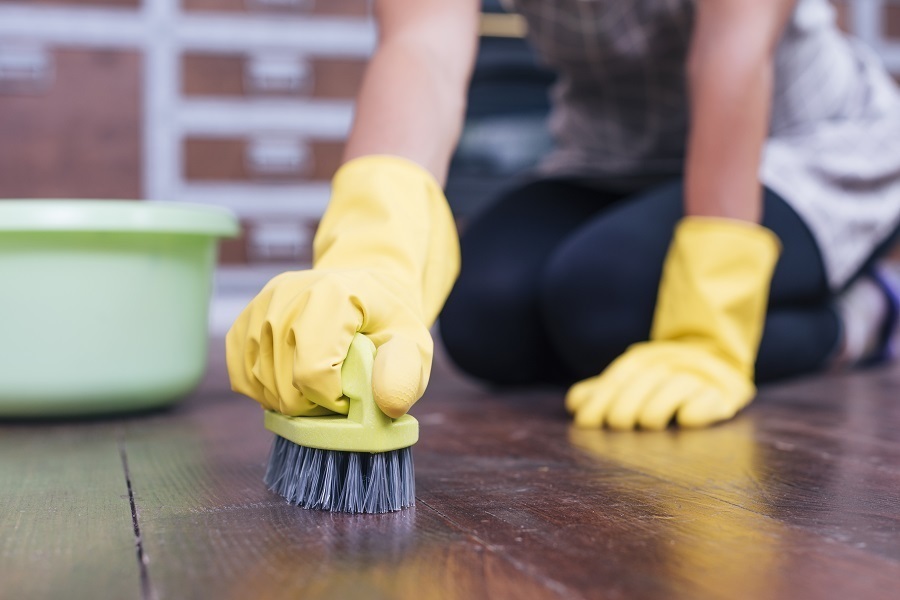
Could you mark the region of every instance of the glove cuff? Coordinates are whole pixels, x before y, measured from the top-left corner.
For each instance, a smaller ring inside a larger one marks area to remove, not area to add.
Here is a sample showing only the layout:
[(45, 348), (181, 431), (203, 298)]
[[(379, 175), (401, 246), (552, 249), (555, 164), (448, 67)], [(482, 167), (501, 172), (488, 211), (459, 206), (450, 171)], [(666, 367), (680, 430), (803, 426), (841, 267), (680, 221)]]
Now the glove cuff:
[(651, 335), (652, 340), (689, 341), (702, 343), (715, 353), (751, 377), (764, 324), (771, 280), (781, 249), (780, 241), (772, 231), (758, 224), (721, 218), (699, 217), (686, 217), (678, 225), (665, 262)]
[(452, 214), (439, 184), (428, 171), (412, 161), (397, 156), (371, 155), (354, 159), (344, 164), (335, 174), (332, 184), (332, 199), (319, 227), (313, 243), (314, 268), (371, 268), (387, 274), (400, 283), (419, 301), (424, 322), (429, 325), (435, 320), (458, 274), (460, 266), (459, 242)]

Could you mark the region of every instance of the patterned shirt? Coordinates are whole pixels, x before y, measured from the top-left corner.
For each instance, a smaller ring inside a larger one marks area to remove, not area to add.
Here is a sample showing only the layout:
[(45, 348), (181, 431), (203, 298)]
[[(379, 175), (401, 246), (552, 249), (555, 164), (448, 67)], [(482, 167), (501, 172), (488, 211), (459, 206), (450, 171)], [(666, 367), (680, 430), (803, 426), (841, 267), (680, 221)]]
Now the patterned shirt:
[[(825, 0), (800, 0), (779, 44), (775, 59), (775, 83), (769, 139), (765, 148), (760, 176), (762, 182), (788, 201), (809, 226), (819, 245), (832, 287), (840, 288), (900, 224), (900, 95), (873, 53), (837, 29), (834, 8)], [(539, 168), (545, 174), (632, 182), (636, 188), (683, 174), (689, 120), (685, 68), (693, 25), (695, 0), (515, 0), (514, 8), (528, 20), (529, 37), (542, 59), (559, 73), (549, 125), (557, 146)]]

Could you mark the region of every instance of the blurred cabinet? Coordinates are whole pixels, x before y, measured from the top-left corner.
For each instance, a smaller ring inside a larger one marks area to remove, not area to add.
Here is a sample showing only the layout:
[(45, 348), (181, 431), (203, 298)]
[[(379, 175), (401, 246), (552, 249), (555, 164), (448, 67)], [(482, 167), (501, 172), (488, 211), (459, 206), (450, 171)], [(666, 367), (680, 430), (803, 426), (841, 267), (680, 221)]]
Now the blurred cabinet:
[(141, 198), (142, 157), (141, 152), (141, 59), (137, 51), (100, 49), (76, 49), (65, 47), (0, 47), (0, 196), (9, 197)]
[(183, 8), (188, 11), (200, 11), (256, 13), (265, 12), (289, 15), (315, 15), (348, 16), (362, 17), (367, 15), (369, 2), (365, 0), (183, 0)]
[(239, 181), (248, 182), (257, 181), (302, 183), (308, 181), (318, 181), (327, 183), (340, 165), (344, 142), (325, 140), (314, 140), (274, 136), (251, 138), (210, 138), (190, 137), (185, 140), (184, 149), (185, 174), (188, 181)]
[(273, 97), (345, 100), (354, 98), (363, 77), (366, 61), (362, 59), (345, 59), (316, 56), (306, 57), (286, 52), (279, 53), (261, 52), (254, 54), (229, 54), (197, 53), (189, 52), (182, 56), (182, 74), (183, 90), (186, 96)]
[[(353, 116), (353, 101), (377, 37), (368, 0), (0, 0), (0, 197), (49, 197), (149, 198), (223, 205), (237, 212), (245, 226), (243, 238), (225, 247), (222, 260), (236, 264), (281, 263), (296, 265), (308, 260), (310, 236), (328, 200), (328, 182), (338, 163)], [(545, 148), (546, 87), (553, 77), (536, 69), (515, 20), (494, 18), (485, 34), (470, 92), (469, 118), (452, 168), (448, 194), (460, 215), (492, 195), (499, 179), (532, 162)], [(893, 70), (900, 71), (900, 3), (883, 0), (835, 0), (844, 23), (883, 55)], [(500, 11), (498, 2), (485, 0), (486, 11)]]
[[(66, 6), (89, 7), (137, 8), (142, 4), (142, 0), (23, 0), (0, 0), (0, 4), (9, 4), (13, 5), (17, 4), (29, 6)], [(145, 0), (151, 2), (155, 0)]]
[(312, 233), (328, 200), (328, 183), (339, 164), (352, 117), (354, 99), (376, 39), (368, 0), (0, 0), (0, 197), (146, 198), (214, 204), (234, 209), (244, 226), (243, 237), (222, 247), (222, 263), (238, 265), (269, 263), (300, 265), (309, 260)]

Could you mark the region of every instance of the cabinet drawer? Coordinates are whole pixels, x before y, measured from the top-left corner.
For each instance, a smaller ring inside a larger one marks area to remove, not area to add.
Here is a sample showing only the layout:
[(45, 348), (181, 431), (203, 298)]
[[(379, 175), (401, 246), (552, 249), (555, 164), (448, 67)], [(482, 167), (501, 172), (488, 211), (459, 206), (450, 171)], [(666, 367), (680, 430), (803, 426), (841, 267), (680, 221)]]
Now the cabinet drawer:
[(24, 51), (0, 44), (0, 53), (7, 53), (6, 69), (0, 88), (0, 197), (140, 198), (141, 194), (141, 58), (137, 52), (115, 50), (53, 49)]
[(239, 236), (235, 238), (227, 238), (220, 241), (218, 247), (218, 260), (219, 264), (227, 265), (248, 264), (247, 239), (247, 231), (249, 225), (247, 221), (241, 220), (240, 225), (241, 230)]
[(188, 96), (305, 97), (323, 99), (354, 99), (361, 82), (367, 61), (358, 59), (264, 55), (189, 53), (182, 56), (182, 85), (184, 94)]
[(257, 13), (272, 13), (302, 15), (319, 15), (363, 17), (369, 14), (369, 0), (183, 0), (182, 4), (185, 10), (192, 11), (242, 12)]
[(0, 0), (0, 4), (16, 4), (70, 6), (98, 7), (137, 8), (141, 6), (141, 0)]
[(219, 263), (225, 265), (283, 264), (287, 267), (297, 269), (312, 262), (312, 242), (318, 223), (318, 219), (307, 219), (285, 218), (275, 222), (271, 221), (241, 220), (241, 237), (220, 242)]
[(344, 142), (327, 140), (304, 140), (274, 137), (246, 138), (208, 138), (192, 137), (184, 141), (184, 162), (185, 176), (188, 181), (203, 182), (266, 182), (300, 183), (310, 181), (328, 181), (340, 165)]

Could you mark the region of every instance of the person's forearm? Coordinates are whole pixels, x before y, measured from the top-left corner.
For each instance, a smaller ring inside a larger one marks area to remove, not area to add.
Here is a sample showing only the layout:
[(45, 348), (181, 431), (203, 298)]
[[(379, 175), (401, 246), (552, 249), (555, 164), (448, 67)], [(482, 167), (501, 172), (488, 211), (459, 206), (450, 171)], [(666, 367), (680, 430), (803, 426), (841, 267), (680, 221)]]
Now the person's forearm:
[(759, 170), (764, 143), (767, 138), (773, 88), (773, 55), (779, 34), (792, 3), (771, 4), (766, 9), (737, 2), (710, 2), (700, 5), (689, 65), (689, 88), (691, 111), (691, 128), (688, 147), (685, 182), (686, 214), (696, 216), (712, 216), (760, 222), (762, 209), (762, 189), (759, 179)]
[(759, 222), (761, 215), (762, 188), (758, 176), (762, 147), (766, 134), (772, 85), (771, 69), (763, 63), (742, 66), (738, 69), (730, 69), (728, 64), (716, 64), (717, 57), (711, 57), (710, 61), (697, 69), (692, 80), (692, 124), (686, 168), (686, 214), (694, 216), (714, 216)]
[(470, 69), (457, 69), (457, 73), (448, 73), (441, 58), (411, 41), (398, 40), (382, 44), (372, 59), (357, 101), (357, 111), (353, 128), (345, 152), (344, 161), (370, 154), (391, 154), (412, 160), (426, 168), (443, 185), (451, 156), (459, 137), (464, 116), (466, 91)]

